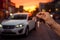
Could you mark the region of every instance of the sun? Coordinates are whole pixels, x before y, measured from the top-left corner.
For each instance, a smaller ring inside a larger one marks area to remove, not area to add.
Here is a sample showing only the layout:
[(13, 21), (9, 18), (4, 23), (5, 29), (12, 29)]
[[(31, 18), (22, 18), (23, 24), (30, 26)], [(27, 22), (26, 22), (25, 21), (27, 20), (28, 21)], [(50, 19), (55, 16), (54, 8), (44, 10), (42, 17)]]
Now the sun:
[(27, 11), (31, 12), (35, 10), (36, 10), (37, 6), (33, 5), (34, 6), (28, 6), (26, 7), (25, 5), (24, 10)]

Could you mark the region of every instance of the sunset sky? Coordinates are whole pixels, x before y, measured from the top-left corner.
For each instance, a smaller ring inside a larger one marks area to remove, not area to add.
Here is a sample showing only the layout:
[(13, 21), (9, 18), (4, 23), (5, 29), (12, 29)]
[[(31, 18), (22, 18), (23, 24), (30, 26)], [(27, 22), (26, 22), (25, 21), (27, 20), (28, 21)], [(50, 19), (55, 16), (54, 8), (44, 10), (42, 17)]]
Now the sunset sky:
[(16, 7), (20, 7), (18, 6), (21, 5), (26, 6), (24, 7), (31, 6), (37, 5), (41, 2), (44, 3), (53, 1), (51, 0), (11, 0), (14, 4), (15, 2)]

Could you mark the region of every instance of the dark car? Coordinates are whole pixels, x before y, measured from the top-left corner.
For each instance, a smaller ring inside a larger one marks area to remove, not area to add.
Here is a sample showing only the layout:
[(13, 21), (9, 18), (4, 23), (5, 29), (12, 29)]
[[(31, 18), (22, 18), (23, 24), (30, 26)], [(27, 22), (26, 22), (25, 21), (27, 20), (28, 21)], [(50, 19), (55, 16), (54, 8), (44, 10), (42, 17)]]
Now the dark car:
[(60, 19), (60, 12), (55, 12), (50, 14), (53, 15), (53, 19)]

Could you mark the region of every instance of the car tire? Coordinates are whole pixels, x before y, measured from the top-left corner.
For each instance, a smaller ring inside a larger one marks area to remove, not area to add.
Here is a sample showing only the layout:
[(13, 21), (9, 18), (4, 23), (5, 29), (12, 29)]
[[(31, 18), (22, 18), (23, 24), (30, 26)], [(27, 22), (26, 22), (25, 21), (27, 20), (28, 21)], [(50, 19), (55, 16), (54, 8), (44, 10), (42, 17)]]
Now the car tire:
[(27, 37), (29, 34), (29, 28), (26, 28), (24, 36)]
[(36, 28), (35, 26), (33, 30), (36, 30)]

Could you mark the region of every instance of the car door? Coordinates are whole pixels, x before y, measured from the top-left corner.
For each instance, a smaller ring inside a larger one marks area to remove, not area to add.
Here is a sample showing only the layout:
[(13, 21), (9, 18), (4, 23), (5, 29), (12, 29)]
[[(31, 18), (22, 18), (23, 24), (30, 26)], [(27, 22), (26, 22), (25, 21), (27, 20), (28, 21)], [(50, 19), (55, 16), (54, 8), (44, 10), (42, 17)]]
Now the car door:
[(35, 21), (31, 20), (29, 20), (29, 30), (32, 30), (35, 26)]

